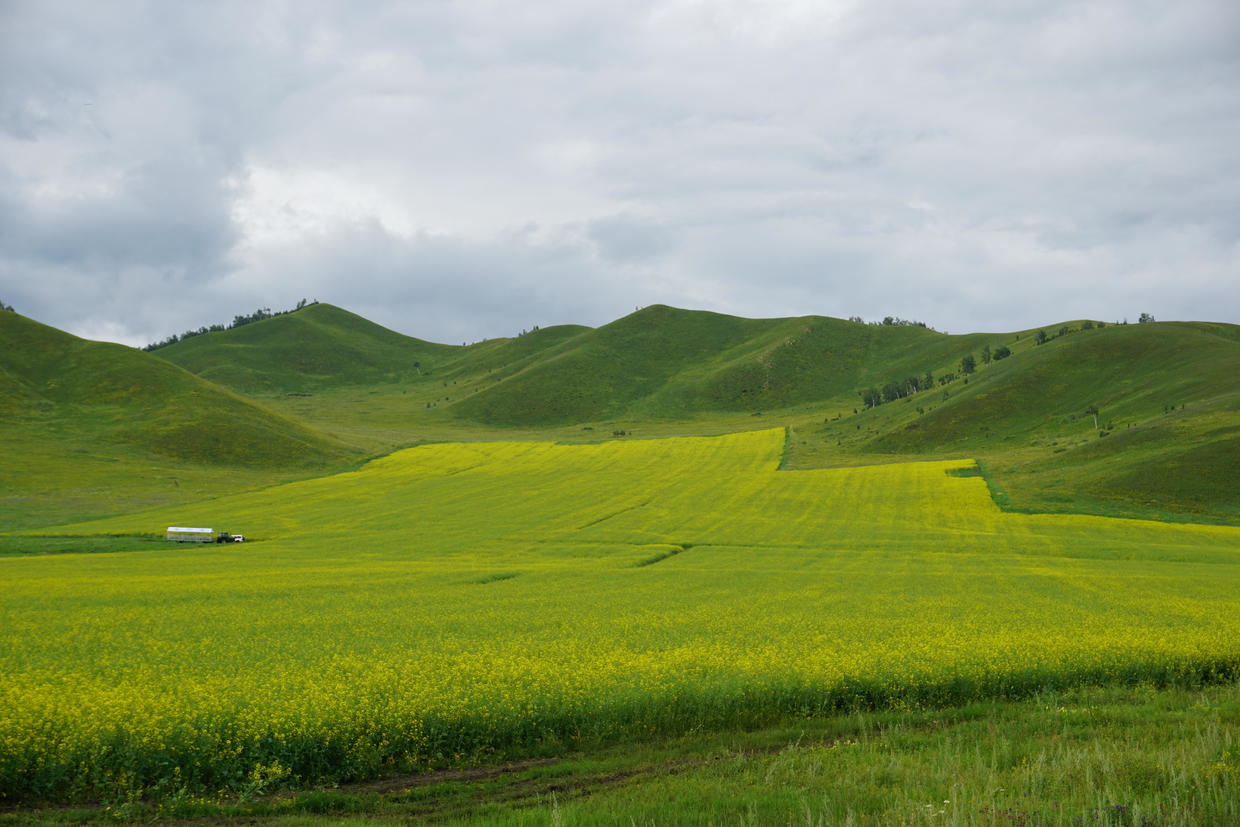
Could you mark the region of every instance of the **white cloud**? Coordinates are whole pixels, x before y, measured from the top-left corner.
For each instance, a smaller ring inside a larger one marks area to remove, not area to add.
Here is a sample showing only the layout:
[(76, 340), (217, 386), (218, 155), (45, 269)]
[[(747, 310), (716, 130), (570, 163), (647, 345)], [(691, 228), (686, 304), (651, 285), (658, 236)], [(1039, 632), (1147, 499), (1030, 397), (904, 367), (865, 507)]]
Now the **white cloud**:
[(135, 1), (104, 7), (46, 2), (7, 3), (0, 25), (0, 297), (33, 316), (74, 331), (133, 343), (307, 296), (339, 303), (412, 335), (458, 342), (556, 322), (598, 323), (654, 301), (754, 315), (902, 315), (955, 331), (1033, 326), (1075, 316), (1239, 319), (1240, 169), (1240, 9), (1226, 0), (1157, 3), (795, 2), (434, 3), (149, 5)]

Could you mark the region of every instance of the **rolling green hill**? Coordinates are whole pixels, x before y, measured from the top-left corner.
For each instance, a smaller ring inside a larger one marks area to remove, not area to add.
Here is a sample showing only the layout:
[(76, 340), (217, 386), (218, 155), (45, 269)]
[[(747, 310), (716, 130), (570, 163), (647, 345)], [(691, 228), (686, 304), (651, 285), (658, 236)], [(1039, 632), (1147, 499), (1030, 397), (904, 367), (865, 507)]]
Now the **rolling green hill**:
[[(327, 304), (222, 333), (203, 335), (160, 352), (247, 393), (262, 389), (266, 403), (375, 452), (419, 440), (489, 438), (488, 434), (580, 441), (614, 429), (647, 436), (738, 431), (759, 414), (795, 429), (786, 462), (795, 469), (911, 458), (977, 456), (990, 469), (998, 497), (1016, 508), (1146, 516), (1240, 520), (1240, 433), (1240, 328), (1226, 324), (1166, 323), (1103, 326), (1078, 320), (1049, 326), (1050, 340), (1037, 346), (1035, 331), (949, 335), (918, 326), (865, 324), (826, 317), (751, 319), (654, 305), (598, 328), (562, 325), (464, 347), (428, 344), (379, 327)], [(930, 373), (930, 386), (867, 410), (860, 392)], [(1011, 357), (985, 363), (983, 348), (1011, 350)], [(979, 367), (966, 378), (959, 362), (971, 354)]]
[(874, 326), (830, 318), (751, 319), (653, 305), (595, 330), (585, 331), (544, 352), (542, 360), (496, 378), (496, 383), (453, 405), (456, 416), (498, 426), (549, 426), (621, 417), (682, 418), (708, 412), (755, 412), (854, 396), (857, 388), (889, 378), (951, 365), (972, 348), (977, 336), (952, 337), (917, 326)]
[(1027, 497), (1038, 492), (1044, 507), (1086, 499), (1105, 500), (1122, 509), (1155, 506), (1184, 512), (1240, 514), (1240, 346), (1230, 326), (1186, 323), (1161, 323), (1080, 330), (978, 371), (968, 386), (954, 382), (948, 400), (938, 400), (932, 409), (873, 438), (869, 447), (876, 451), (986, 453), (1014, 447), (1040, 449), (1042, 456), (1024, 456), (1015, 471), (1029, 479), (1019, 486)]
[(1240, 350), (1235, 339), (1217, 334), (1215, 327), (1176, 322), (1156, 325), (1129, 325), (1075, 332), (978, 372), (971, 386), (953, 385), (951, 397), (911, 425), (873, 440), (874, 447), (885, 450), (925, 450), (985, 440), (1055, 432), (1062, 419), (1080, 419), (1088, 408), (1098, 408), (1100, 430), (1115, 422), (1128, 424), (1177, 409), (1190, 403), (1203, 404), (1237, 393)]
[(180, 498), (265, 483), (347, 462), (352, 455), (343, 445), (308, 426), (260, 406), (147, 353), (119, 345), (87, 341), (11, 312), (0, 313), (0, 439), (6, 461), (0, 473), (0, 526), (30, 524), (44, 508), (86, 514)]
[(597, 329), (567, 324), (467, 346), (438, 345), (396, 333), (330, 304), (315, 304), (298, 311), (229, 330), (197, 336), (158, 350), (158, 355), (201, 376), (241, 392), (269, 395), (322, 391), (337, 387), (399, 385), (405, 389), (447, 382), (465, 385), (446, 398), (454, 418), (499, 427), (542, 427), (572, 424), (620, 416), (687, 417), (706, 411), (751, 412), (853, 395), (858, 386), (920, 369), (950, 365), (971, 348), (974, 337), (951, 337), (920, 327), (875, 326), (822, 317), (752, 319), (653, 305)]
[[(13, 358), (0, 363), (0, 412), (44, 417), (44, 435), (54, 433), (53, 418), (72, 436), (84, 420), (49, 417), (49, 405), (77, 411), (57, 393), (90, 393), (92, 433), (195, 465), (205, 461), (275, 467), (283, 458), (339, 456), (316, 440), (326, 432), (371, 455), (425, 440), (514, 438), (583, 441), (614, 430), (646, 436), (721, 433), (752, 428), (751, 415), (793, 429), (785, 459), (788, 468), (815, 468), (921, 458), (978, 457), (989, 471), (997, 499), (1015, 509), (1240, 521), (1240, 327), (1225, 324), (1165, 323), (1102, 326), (1078, 321), (1052, 325), (1050, 341), (1035, 345), (1035, 331), (949, 335), (919, 326), (866, 324), (827, 317), (752, 319), (654, 305), (598, 328), (564, 325), (465, 346), (435, 344), (396, 333), (332, 305), (318, 304), (274, 318), (181, 341), (141, 363), (79, 365), (80, 356), (34, 366)], [(930, 373), (930, 386), (867, 410), (860, 392)], [(168, 361), (280, 412), (277, 425), (250, 405), (239, 418), (224, 412), (242, 400), (209, 384), (174, 391), (190, 378)], [(183, 401), (212, 387), (211, 403), (191, 406), (196, 419), (187, 419)], [(286, 450), (282, 437), (318, 446), (327, 454)], [(985, 363), (982, 351), (1010, 348), (1011, 357)], [(166, 386), (172, 403), (154, 407), (155, 388)], [(966, 378), (959, 362), (971, 354), (979, 367)], [(223, 442), (207, 438), (226, 426), (239, 434)], [(111, 427), (102, 409), (119, 404)], [(284, 436), (273, 441), (263, 436), (270, 427)]]
[(157, 355), (200, 376), (240, 392), (302, 392), (343, 384), (355, 385), (411, 381), (433, 369), (434, 365), (453, 357), (461, 348), (431, 343), (399, 334), (340, 308), (318, 303), (293, 312), (239, 327), (189, 338), (158, 350)]

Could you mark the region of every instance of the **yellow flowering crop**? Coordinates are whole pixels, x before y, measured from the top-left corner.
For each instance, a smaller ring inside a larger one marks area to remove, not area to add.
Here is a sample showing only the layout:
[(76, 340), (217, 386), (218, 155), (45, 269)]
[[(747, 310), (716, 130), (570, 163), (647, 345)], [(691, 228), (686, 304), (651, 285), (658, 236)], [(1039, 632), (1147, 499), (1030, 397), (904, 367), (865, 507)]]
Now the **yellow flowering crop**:
[(243, 789), (257, 782), (311, 783), (512, 754), (550, 743), (760, 722), (779, 716), (885, 703), (946, 703), (1086, 681), (1196, 680), (1232, 676), (1240, 664), (1240, 529), (1089, 517), (1009, 514), (997, 510), (980, 478), (948, 475), (970, 461), (932, 462), (814, 471), (777, 471), (783, 432), (775, 430), (725, 436), (580, 445), (496, 443), (430, 445), (402, 451), (353, 472), (182, 507), (64, 527), (46, 534), (153, 533), (179, 523), (245, 532), (251, 543), (161, 551), (0, 559), (0, 794), (10, 799), (97, 796), (176, 783), (207, 791)]

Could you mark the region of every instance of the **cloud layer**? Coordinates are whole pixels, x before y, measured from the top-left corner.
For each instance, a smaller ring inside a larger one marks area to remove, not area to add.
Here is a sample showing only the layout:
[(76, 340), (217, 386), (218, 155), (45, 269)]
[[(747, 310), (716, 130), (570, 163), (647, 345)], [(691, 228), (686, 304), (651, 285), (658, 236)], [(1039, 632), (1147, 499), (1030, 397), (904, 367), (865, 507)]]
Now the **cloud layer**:
[(508, 4), (499, 2), (86, 4), (41, 1), (0, 4), (0, 299), (36, 318), (86, 336), (139, 344), (264, 306), (286, 308), (303, 296), (334, 302), (408, 334), (451, 343), (510, 334), (534, 324), (602, 323), (653, 301), (746, 315), (903, 315), (953, 332), (1030, 327), (1074, 317), (1240, 320), (1240, 8), (1231, 0), (1047, 2), (634, 2)]

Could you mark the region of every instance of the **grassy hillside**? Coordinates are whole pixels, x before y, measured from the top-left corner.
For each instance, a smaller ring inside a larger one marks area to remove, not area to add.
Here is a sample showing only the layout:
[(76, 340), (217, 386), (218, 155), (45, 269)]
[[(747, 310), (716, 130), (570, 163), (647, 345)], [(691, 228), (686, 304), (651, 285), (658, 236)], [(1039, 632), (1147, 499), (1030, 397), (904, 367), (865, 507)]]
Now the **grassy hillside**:
[[(920, 457), (979, 456), (1008, 505), (1028, 510), (1079, 511), (1124, 516), (1240, 521), (1237, 407), (1240, 403), (1240, 328), (1225, 324), (1179, 323), (1095, 326), (1078, 321), (1051, 325), (1049, 342), (1036, 346), (1036, 330), (951, 336), (920, 327), (870, 325), (829, 318), (747, 319), (655, 305), (596, 329), (567, 325), (464, 347), (442, 347), (430, 368), (398, 382), (351, 385), (347, 374), (308, 397), (271, 392), (266, 403), (376, 451), (423, 440), (519, 437), (587, 441), (617, 431), (644, 436), (706, 434), (753, 427), (751, 415), (794, 428), (787, 459), (790, 468), (811, 468)], [(860, 390), (932, 374), (932, 387), (870, 410), (862, 406)], [(985, 364), (982, 349), (1009, 348), (1012, 356)], [(972, 377), (961, 376), (960, 359), (971, 354), (979, 365)], [(262, 323), (274, 331), (297, 315)], [(1086, 409), (1099, 409), (1098, 427)]]
[(340, 444), (309, 427), (236, 395), (149, 354), (123, 346), (84, 340), (11, 312), (0, 313), (0, 442), (6, 458), (0, 474), (0, 526), (36, 524), (40, 514), (86, 514), (180, 498), (192, 491), (208, 493), (260, 484), (344, 462), (351, 455)]
[(316, 303), (294, 312), (228, 330), (193, 337), (155, 351), (157, 355), (211, 381), (242, 392), (302, 392), (342, 384), (356, 385), (415, 380), (460, 349), (432, 343), (399, 334), (331, 304)]
[[(434, 344), (395, 333), (332, 305), (321, 304), (239, 328), (198, 336), (159, 350), (158, 355), (225, 384), (294, 420), (373, 454), (426, 440), (515, 438), (589, 441), (618, 431), (643, 436), (710, 434), (753, 428), (754, 418), (793, 429), (785, 460), (790, 468), (829, 467), (906, 459), (980, 457), (1001, 501), (1016, 509), (1224, 521), (1240, 521), (1240, 327), (1222, 324), (1187, 323), (1093, 326), (1078, 321), (1051, 325), (1049, 342), (1035, 346), (1035, 331), (947, 335), (922, 327), (870, 325), (830, 318), (749, 319), (655, 305), (595, 329), (567, 324), (465, 346)], [(0, 406), (26, 412), (49, 402), (43, 391), (0, 364)], [(868, 411), (861, 403), (861, 390), (933, 374), (932, 386)], [(200, 458), (214, 451), (174, 430), (163, 442)], [(982, 351), (1010, 348), (1011, 357), (984, 364)], [(975, 375), (961, 376), (960, 359), (971, 354), (979, 364)], [(160, 429), (140, 426), (140, 436), (158, 442)]]
[(1075, 332), (992, 365), (974, 376), (972, 385), (953, 385), (951, 397), (909, 426), (873, 440), (875, 449), (912, 450), (960, 445), (997, 436), (1020, 437), (1055, 432), (1063, 420), (1081, 420), (1090, 406), (1099, 409), (1098, 430), (1109, 430), (1177, 410), (1189, 402), (1202, 403), (1240, 392), (1240, 346), (1235, 339), (1217, 335), (1217, 327), (1180, 323), (1163, 324), (1118, 326)]
[(494, 383), (453, 406), (455, 416), (498, 426), (551, 426), (621, 417), (685, 418), (707, 412), (753, 412), (853, 396), (857, 389), (869, 383), (951, 365), (970, 349), (974, 337), (950, 337), (921, 327), (873, 326), (831, 318), (751, 319), (653, 305), (595, 330), (587, 330), (546, 352), (543, 359), (492, 379)]
[(706, 412), (752, 412), (852, 395), (858, 386), (926, 365), (951, 365), (971, 346), (969, 337), (949, 337), (919, 327), (878, 327), (828, 318), (750, 319), (654, 305), (597, 329), (569, 325), (540, 329), (516, 338), (495, 339), (468, 346), (437, 345), (390, 331), (329, 304), (316, 304), (293, 313), (232, 329), (193, 337), (159, 350), (157, 354), (199, 375), (245, 393), (268, 395), (324, 392), (341, 387), (399, 388), (403, 391), (458, 387), (429, 398), (433, 406), (450, 408), (452, 418), (494, 427), (545, 427), (588, 422), (620, 416), (683, 418)]
[[(962, 380), (872, 412), (865, 417), (868, 439), (860, 447), (868, 452), (910, 454), (970, 453), (990, 458), (1005, 478), (1004, 487), (1027, 507), (1062, 511), (1088, 504), (1134, 515), (1152, 507), (1188, 513), (1240, 516), (1240, 346), (1234, 326), (1185, 323), (1159, 323), (1078, 330), (1033, 348), (1027, 344), (1012, 357), (980, 368), (967, 385)], [(843, 424), (824, 430), (846, 435)]]
[(621, 414), (635, 402), (658, 392), (679, 372), (717, 356), (762, 329), (764, 322), (655, 305), (594, 330), (586, 330), (544, 352), (538, 360), (492, 378), (493, 384), (452, 407), (455, 416), (501, 426), (537, 426), (587, 422)]

